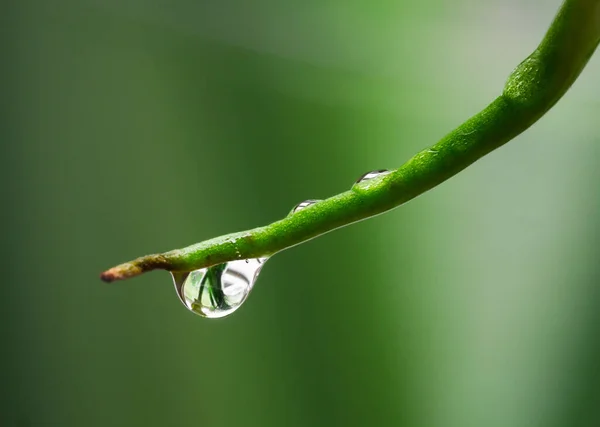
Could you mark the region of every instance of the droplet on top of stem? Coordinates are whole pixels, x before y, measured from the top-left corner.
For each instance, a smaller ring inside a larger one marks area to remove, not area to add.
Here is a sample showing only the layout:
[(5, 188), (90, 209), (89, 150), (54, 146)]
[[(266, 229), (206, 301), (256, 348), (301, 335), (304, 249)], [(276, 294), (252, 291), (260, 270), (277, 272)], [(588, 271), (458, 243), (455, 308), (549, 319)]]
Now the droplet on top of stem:
[(387, 175), (391, 173), (392, 172), (386, 169), (378, 169), (380, 170), (376, 170), (365, 173), (358, 178), (355, 182), (356, 184), (369, 180), (379, 177)]
[(294, 213), (312, 205), (316, 203), (322, 201), (318, 199), (308, 199), (298, 204), (291, 210), (290, 214)]

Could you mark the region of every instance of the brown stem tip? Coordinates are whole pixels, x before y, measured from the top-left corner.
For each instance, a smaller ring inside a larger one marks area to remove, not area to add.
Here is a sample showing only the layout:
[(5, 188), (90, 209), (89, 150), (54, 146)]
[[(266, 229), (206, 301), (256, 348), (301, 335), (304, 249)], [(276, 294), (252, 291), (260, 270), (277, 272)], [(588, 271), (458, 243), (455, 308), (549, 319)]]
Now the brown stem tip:
[(117, 275), (111, 269), (104, 272), (100, 275), (100, 279), (105, 282), (109, 283), (119, 279)]
[(160, 254), (156, 254), (152, 255), (148, 255), (137, 259), (111, 268), (100, 275), (101, 280), (108, 283), (119, 280), (127, 279), (155, 269), (170, 269), (171, 265), (164, 255)]
[(126, 263), (112, 268), (104, 272), (100, 276), (101, 280), (108, 283), (119, 280), (122, 280), (136, 276), (144, 272), (144, 269), (137, 265), (130, 263)]

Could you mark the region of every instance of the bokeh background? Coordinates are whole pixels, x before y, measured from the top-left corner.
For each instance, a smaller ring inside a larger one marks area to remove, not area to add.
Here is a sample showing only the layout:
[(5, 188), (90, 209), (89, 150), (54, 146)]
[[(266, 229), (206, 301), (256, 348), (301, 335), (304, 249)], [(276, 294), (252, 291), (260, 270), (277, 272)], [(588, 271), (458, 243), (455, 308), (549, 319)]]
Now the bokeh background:
[(158, 271), (130, 281), (106, 285), (97, 278), (103, 269), (143, 254), (162, 251), (276, 221), (303, 199), (324, 198), (345, 190), (366, 170), (396, 167), (483, 107), (499, 94), (510, 71), (537, 46), (561, 0), (286, 1), (266, 0), (13, 0), (4, 4), (2, 18), (1, 125), (3, 213), (2, 343), (0, 424), (4, 426), (527, 426), (600, 426), (600, 197), (597, 190), (600, 177), (600, 53), (595, 56), (570, 92), (532, 129), (454, 178), (394, 212), (327, 235), (271, 258), (247, 303), (229, 319), (206, 320), (189, 313), (177, 299), (168, 273)]

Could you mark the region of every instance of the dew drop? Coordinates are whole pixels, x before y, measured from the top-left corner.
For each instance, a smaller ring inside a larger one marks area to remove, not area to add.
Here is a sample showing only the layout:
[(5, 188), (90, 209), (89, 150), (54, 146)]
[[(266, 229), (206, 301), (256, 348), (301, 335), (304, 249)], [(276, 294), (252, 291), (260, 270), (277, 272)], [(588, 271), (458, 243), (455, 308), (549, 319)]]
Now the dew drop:
[(392, 172), (386, 169), (378, 169), (380, 170), (371, 171), (366, 173), (362, 175), (357, 179), (355, 183), (359, 183), (370, 180), (375, 178), (380, 177), (387, 175), (391, 173)]
[(270, 258), (265, 257), (261, 258), (237, 260), (214, 266), (184, 273), (172, 272), (175, 288), (179, 298), (184, 305), (194, 313), (207, 318), (220, 318), (229, 315), (238, 309), (248, 297), (264, 264)]
[(318, 199), (310, 199), (302, 202), (298, 204), (291, 210), (290, 214), (294, 213), (312, 205), (316, 203), (322, 201)]

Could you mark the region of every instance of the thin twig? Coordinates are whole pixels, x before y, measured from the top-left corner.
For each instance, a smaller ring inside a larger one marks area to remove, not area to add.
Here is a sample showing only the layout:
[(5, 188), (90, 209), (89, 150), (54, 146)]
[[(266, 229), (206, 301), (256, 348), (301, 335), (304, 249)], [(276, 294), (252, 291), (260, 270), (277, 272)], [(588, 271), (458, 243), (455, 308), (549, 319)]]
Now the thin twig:
[(377, 215), (399, 206), (445, 181), (485, 155), (506, 143), (531, 126), (555, 104), (574, 82), (600, 42), (600, 0), (565, 0), (539, 47), (512, 72), (501, 95), (486, 108), (453, 131), (432, 147), (420, 152), (398, 169), (384, 177), (353, 186), (351, 190), (314, 204), (267, 226), (219, 237), (181, 249), (159, 254), (145, 256), (110, 269), (101, 274), (101, 279), (108, 282), (132, 277), (151, 270), (190, 271), (238, 259), (256, 258), (270, 255), (349, 224)]

